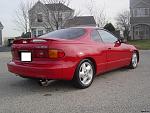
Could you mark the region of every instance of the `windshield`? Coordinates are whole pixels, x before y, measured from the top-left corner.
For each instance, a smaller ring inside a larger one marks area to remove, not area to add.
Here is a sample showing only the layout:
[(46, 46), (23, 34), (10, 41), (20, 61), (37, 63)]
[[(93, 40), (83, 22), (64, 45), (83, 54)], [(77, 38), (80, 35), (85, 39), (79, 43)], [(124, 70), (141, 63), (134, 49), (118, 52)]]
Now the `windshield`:
[(54, 31), (44, 35), (43, 35), (38, 38), (53, 38), (68, 39), (75, 39), (79, 37), (84, 35), (85, 34), (85, 30), (82, 28), (66, 28), (68, 29), (63, 29)]

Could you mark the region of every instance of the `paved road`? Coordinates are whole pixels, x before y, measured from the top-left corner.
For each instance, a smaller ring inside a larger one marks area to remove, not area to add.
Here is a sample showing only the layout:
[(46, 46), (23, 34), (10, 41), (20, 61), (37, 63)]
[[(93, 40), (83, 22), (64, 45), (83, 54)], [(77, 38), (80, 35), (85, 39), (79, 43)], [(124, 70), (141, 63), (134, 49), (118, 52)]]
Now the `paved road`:
[(11, 48), (9, 47), (0, 47), (0, 52), (7, 52), (11, 51)]
[(150, 51), (141, 51), (141, 62), (138, 68), (134, 70), (124, 69), (119, 70), (107, 73), (100, 76), (96, 78), (94, 82), (90, 88), (83, 90), (79, 90), (72, 87), (69, 82), (57, 81), (52, 81), (48, 87), (42, 87), (38, 85), (35, 81), (23, 79), (15, 76), (7, 71), (6, 64), (10, 58), (10, 53), (0, 53), (0, 113), (150, 113)]

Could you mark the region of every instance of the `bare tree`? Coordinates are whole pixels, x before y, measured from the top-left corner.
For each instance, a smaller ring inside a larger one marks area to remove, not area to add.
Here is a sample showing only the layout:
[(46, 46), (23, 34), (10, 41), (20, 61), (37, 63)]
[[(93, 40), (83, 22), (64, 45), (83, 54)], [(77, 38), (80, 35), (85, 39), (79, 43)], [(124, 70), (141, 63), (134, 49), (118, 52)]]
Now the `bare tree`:
[(68, 19), (73, 18), (74, 14), (74, 13), (73, 9), (72, 11), (68, 10), (69, 11), (63, 10), (63, 5), (69, 6), (70, 2), (70, 0), (45, 0), (44, 2), (47, 6), (51, 4), (52, 9), (50, 11), (47, 7), (46, 9), (48, 9), (44, 12), (46, 13), (45, 16), (47, 17), (45, 17), (47, 21), (45, 22), (45, 26), (46, 28), (50, 27), (52, 31), (53, 30), (63, 28), (63, 26)]
[(106, 16), (104, 8), (100, 9), (100, 8), (96, 6), (96, 4), (94, 0), (90, 0), (89, 3), (88, 5), (87, 3), (87, 9), (91, 16), (94, 16), (95, 19), (98, 27), (104, 27), (108, 22), (108, 20)]
[(129, 34), (130, 32), (130, 13), (127, 9), (127, 11), (123, 11), (117, 15), (116, 19), (118, 28), (123, 31), (124, 31), (124, 37), (127, 38), (128, 41), (130, 38)]
[(26, 33), (30, 31), (29, 21), (29, 17), (28, 12), (32, 6), (32, 3), (29, 3), (21, 2), (17, 10), (16, 9), (16, 14), (14, 18), (15, 18), (14, 20), (14, 24), (16, 25), (17, 28), (15, 29), (23, 32)]
[(77, 10), (75, 10), (74, 15), (74, 17), (81, 16), (82, 15), (82, 11), (79, 9)]

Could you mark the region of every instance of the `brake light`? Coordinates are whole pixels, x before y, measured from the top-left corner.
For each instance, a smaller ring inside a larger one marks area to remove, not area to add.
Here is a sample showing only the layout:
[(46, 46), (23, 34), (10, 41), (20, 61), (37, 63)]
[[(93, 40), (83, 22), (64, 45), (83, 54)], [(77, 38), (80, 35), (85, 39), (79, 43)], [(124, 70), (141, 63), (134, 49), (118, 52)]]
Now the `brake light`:
[(48, 53), (46, 49), (42, 49), (40, 50), (39, 48), (38, 50), (34, 50), (35, 57), (38, 58), (47, 58), (48, 57)]
[(33, 51), (33, 56), (36, 58), (45, 58), (56, 59), (61, 58), (65, 56), (65, 54), (62, 50), (56, 49), (37, 49)]
[(65, 55), (65, 53), (61, 50), (54, 49), (50, 49), (48, 52), (49, 56), (49, 58), (55, 59), (64, 57)]

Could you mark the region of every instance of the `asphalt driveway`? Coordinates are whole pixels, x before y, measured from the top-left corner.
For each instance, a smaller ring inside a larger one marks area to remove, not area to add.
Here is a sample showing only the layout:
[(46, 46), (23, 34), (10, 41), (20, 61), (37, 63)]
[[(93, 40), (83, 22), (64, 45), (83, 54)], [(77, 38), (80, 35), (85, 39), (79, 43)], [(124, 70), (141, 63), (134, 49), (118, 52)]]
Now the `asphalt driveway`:
[(133, 70), (127, 69), (122, 69), (110, 72), (102, 75), (96, 78), (90, 88), (82, 90), (77, 89), (71, 86), (70, 82), (60, 81), (52, 81), (48, 87), (42, 87), (38, 85), (36, 81), (21, 78), (15, 76), (7, 71), (6, 63), (8, 62), (11, 57), (10, 52), (0, 52), (0, 113), (150, 113), (150, 51), (140, 51), (140, 56), (141, 61), (137, 69)]
[(11, 47), (0, 47), (0, 52), (7, 52), (11, 51)]

